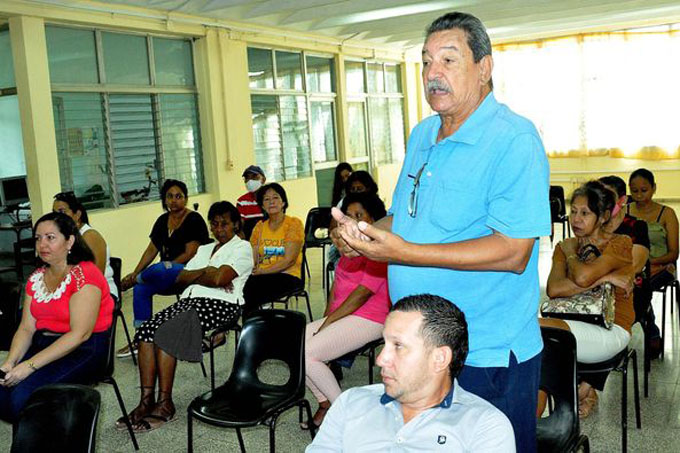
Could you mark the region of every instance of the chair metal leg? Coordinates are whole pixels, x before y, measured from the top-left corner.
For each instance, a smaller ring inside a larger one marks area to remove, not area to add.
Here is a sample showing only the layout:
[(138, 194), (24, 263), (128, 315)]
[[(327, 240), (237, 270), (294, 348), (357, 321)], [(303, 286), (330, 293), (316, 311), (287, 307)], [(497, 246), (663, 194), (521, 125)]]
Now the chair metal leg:
[(201, 364), (202, 373), (204, 378), (207, 378), (207, 373), (204, 364), (203, 360), (201, 358), (200, 366)]
[(368, 361), (369, 385), (372, 385), (374, 381), (373, 372), (373, 370), (375, 362), (375, 348), (370, 348), (369, 350)]
[(306, 399), (305, 399), (301, 401), (300, 412), (302, 415), (302, 407), (304, 407), (307, 413), (308, 427), (309, 425), (310, 434), (313, 440), (316, 434), (316, 428), (313, 422), (313, 418), (311, 410), (311, 407), (309, 403)]
[(190, 407), (187, 412), (187, 443), (188, 441), (187, 449), (188, 453), (193, 453), (193, 422), (192, 415)]
[(643, 382), (644, 390), (644, 397), (646, 398), (648, 397), (649, 383), (649, 374), (651, 370), (651, 359), (649, 355), (649, 351), (648, 344), (646, 336), (647, 336), (645, 332), (643, 335), (644, 341), (643, 340), (644, 345), (643, 364), (643, 376), (644, 384)]
[(242, 453), (246, 453), (246, 451), (242, 435), (240, 428), (236, 428), (236, 431), (239, 444), (240, 448)]
[(269, 444), (270, 448), (270, 453), (275, 453), (275, 428), (279, 413), (273, 415), (269, 423), (269, 436), (270, 440)]
[(215, 390), (215, 375), (214, 354), (214, 347), (212, 347), (212, 336), (211, 338), (211, 345), (209, 355), (210, 353), (210, 372), (211, 390)]
[(641, 417), (640, 406), (639, 383), (638, 376), (637, 357), (637, 353), (635, 349), (632, 349), (631, 357), (633, 362), (634, 389), (635, 410), (636, 416), (636, 428), (641, 430)]
[(627, 380), (628, 360), (628, 356), (626, 356), (623, 361), (622, 368), (622, 391), (621, 408), (622, 448), (622, 452), (627, 453)]
[(132, 359), (135, 366), (137, 365), (136, 353), (133, 347), (131, 339), (125, 318), (121, 308), (119, 309), (117, 315), (120, 317), (126, 337), (128, 345), (129, 351), (130, 349)]
[(661, 348), (660, 359), (662, 360), (664, 359), (665, 341), (665, 337), (666, 321), (665, 323), (666, 315), (666, 291), (664, 290), (662, 294), (662, 315), (661, 338)]
[(129, 419), (127, 413), (122, 396), (115, 380), (111, 377), (102, 381), (112, 385), (114, 389), (117, 399), (123, 415), (124, 420), (133, 444), (135, 450), (138, 451), (139, 447)]
[(312, 312), (310, 302), (309, 295), (305, 290), (304, 295), (306, 302), (307, 308), (310, 322), (314, 321), (313, 320)]

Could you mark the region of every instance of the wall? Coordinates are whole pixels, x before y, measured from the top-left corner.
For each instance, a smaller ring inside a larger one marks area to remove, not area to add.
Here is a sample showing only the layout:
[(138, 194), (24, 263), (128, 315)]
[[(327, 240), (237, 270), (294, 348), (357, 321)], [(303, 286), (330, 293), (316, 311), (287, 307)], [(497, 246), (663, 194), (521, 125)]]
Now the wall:
[(551, 184), (563, 186), (567, 195), (582, 182), (612, 174), (619, 176), (627, 181), (631, 172), (642, 167), (651, 170), (655, 175), (657, 190), (655, 198), (659, 201), (674, 202), (680, 201), (680, 160), (676, 159), (660, 160), (649, 160), (603, 157), (585, 157), (581, 158), (549, 158), (551, 173)]
[[(222, 199), (233, 201), (245, 191), (241, 175), (243, 169), (254, 162), (250, 98), (248, 83), (247, 48), (250, 44), (306, 50), (336, 56), (336, 62), (345, 57), (355, 57), (403, 62), (405, 56), (400, 50), (380, 49), (337, 43), (325, 38), (317, 40), (312, 36), (260, 27), (258, 32), (239, 32), (228, 29), (228, 22), (217, 21), (209, 25), (201, 25), (199, 19), (186, 20), (180, 13), (168, 19), (144, 18), (143, 14), (154, 15), (155, 11), (135, 8), (140, 15), (110, 14), (87, 10), (10, 0), (0, 2), (0, 16), (9, 18), (29, 187), (34, 219), (51, 209), (53, 195), (61, 190), (54, 127), (38, 127), (53, 124), (49, 74), (44, 28), (45, 23), (65, 24), (116, 30), (193, 37), (196, 80), (198, 91), (205, 176), (207, 193), (191, 197), (189, 203), (200, 202), (200, 213), (205, 215), (211, 202)], [(118, 209), (94, 211), (90, 216), (92, 225), (100, 231), (108, 241), (112, 254), (123, 258), (123, 273), (128, 272), (135, 266), (147, 244), (151, 226), (162, 210), (158, 201), (124, 206)], [(309, 209), (317, 205), (317, 187), (315, 177), (282, 182), (290, 201), (289, 213), (304, 220)], [(415, 65), (411, 64), (408, 70), (405, 65), (401, 76), (404, 81), (406, 135), (419, 119), (420, 109), (415, 102), (419, 81), (411, 72)], [(342, 95), (343, 78), (337, 78), (338, 140), (341, 160), (347, 143), (346, 102)], [(389, 205), (400, 163), (375, 170), (381, 193)], [(331, 188), (318, 187), (330, 192)]]

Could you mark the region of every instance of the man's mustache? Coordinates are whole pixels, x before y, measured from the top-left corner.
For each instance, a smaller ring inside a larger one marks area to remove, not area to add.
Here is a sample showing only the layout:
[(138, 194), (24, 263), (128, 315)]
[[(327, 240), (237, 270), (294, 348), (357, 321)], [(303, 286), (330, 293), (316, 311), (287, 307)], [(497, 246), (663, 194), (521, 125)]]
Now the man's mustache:
[(428, 92), (431, 92), (435, 90), (443, 91), (447, 92), (451, 92), (450, 87), (443, 81), (438, 79), (434, 79), (427, 82), (427, 86), (426, 88)]

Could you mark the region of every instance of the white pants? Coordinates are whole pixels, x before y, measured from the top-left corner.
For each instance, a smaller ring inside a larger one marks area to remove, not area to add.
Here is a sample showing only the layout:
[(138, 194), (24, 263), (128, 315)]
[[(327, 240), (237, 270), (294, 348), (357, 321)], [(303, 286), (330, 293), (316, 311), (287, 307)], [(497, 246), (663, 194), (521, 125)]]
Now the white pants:
[(569, 320), (565, 320), (576, 340), (577, 348), (577, 361), (583, 363), (597, 363), (610, 359), (620, 352), (628, 345), (630, 338), (630, 334), (624, 329), (618, 325), (614, 325), (609, 329), (593, 324), (579, 321)]

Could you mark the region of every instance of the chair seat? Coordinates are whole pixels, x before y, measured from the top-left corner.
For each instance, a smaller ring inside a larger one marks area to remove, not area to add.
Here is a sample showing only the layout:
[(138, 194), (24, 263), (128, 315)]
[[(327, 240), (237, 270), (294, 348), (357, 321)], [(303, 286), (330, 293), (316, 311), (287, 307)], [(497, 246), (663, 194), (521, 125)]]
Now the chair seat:
[(594, 363), (590, 363), (586, 364), (584, 363), (578, 362), (577, 368), (579, 373), (585, 372), (586, 373), (594, 373), (614, 370), (614, 369), (618, 368), (624, 358), (628, 354), (629, 350), (627, 347), (620, 352), (611, 358), (605, 361)]
[(292, 395), (284, 388), (278, 388), (266, 390), (254, 387), (245, 388), (228, 383), (212, 391), (204, 394), (194, 399), (189, 408), (195, 418), (210, 424), (227, 427), (244, 427), (257, 425), (267, 418), (272, 412), (295, 403), (304, 397), (304, 393)]

